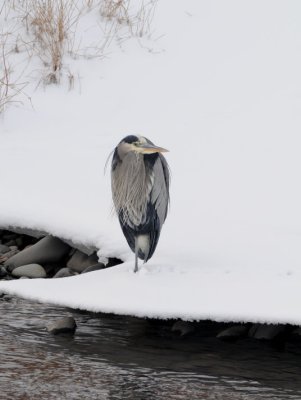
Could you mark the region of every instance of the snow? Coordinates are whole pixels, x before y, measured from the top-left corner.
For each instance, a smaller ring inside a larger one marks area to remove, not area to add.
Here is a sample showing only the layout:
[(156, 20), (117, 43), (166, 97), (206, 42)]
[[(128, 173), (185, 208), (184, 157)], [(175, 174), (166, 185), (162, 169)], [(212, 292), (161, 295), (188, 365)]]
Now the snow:
[[(0, 290), (33, 299), (89, 310), (149, 317), (216, 320), (221, 321), (250, 321), (301, 324), (300, 304), (301, 246), (300, 132), (301, 124), (301, 29), (298, 19), (301, 9), (301, 2), (272, 0), (258, 1), (170, 1), (159, 1), (153, 23), (153, 39), (140, 42), (132, 37), (121, 46), (114, 42), (106, 59), (66, 58), (65, 64), (75, 76), (75, 89), (69, 90), (64, 82), (58, 86), (37, 86), (31, 74), (29, 88), (33, 108), (25, 101), (23, 106), (7, 108), (0, 124), (1, 164), (0, 227), (15, 226), (41, 230), (77, 242), (97, 247), (99, 256), (117, 256), (126, 261), (123, 265), (70, 278), (0, 282)], [(166, 156), (172, 170), (171, 207), (155, 255), (137, 274), (133, 273), (133, 255), (128, 248), (112, 209), (109, 171), (104, 174), (105, 163), (114, 146), (127, 134), (140, 134), (149, 138), (156, 144), (170, 150)], [(96, 29), (100, 15), (95, 11), (86, 14), (78, 37)]]

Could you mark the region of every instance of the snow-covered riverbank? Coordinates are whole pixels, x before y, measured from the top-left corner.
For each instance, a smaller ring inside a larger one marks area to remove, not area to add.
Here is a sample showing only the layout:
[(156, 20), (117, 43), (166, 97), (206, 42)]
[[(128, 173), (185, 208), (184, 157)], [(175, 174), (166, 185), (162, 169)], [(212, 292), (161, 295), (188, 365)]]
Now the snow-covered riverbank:
[[(0, 142), (0, 227), (16, 226), (36, 229), (99, 249), (99, 256), (114, 256), (124, 260), (125, 264), (110, 269), (59, 280), (45, 280), (0, 282), (0, 290), (40, 300), (96, 311), (104, 311), (135, 315), (192, 319), (234, 320), (301, 323), (300, 303), (301, 259), (301, 189), (298, 183), (301, 166), (300, 150), (301, 30), (297, 17), (301, 7), (300, 2), (264, 1), (201, 2), (191, 0), (184, 3), (179, 1), (159, 2), (153, 24), (155, 34), (151, 52), (131, 40), (124, 44), (122, 52), (117, 45), (106, 60), (69, 60), (69, 66), (78, 77), (78, 84), (72, 92), (63, 86), (39, 87), (31, 93), (34, 110), (29, 105), (8, 108), (1, 121)], [(132, 273), (133, 257), (122, 235), (117, 219), (111, 216), (111, 196), (109, 171), (104, 175), (104, 166), (110, 152), (123, 136), (130, 133), (145, 135), (158, 145), (171, 150), (167, 157), (172, 171), (171, 208), (155, 255), (136, 275)], [(86, 29), (96, 23), (94, 14), (86, 20)]]

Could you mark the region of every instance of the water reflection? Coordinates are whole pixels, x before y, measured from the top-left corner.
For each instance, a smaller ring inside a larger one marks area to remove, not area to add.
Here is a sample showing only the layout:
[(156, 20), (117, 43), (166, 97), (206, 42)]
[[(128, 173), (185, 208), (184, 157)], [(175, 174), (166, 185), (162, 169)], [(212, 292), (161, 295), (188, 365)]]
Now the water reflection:
[[(212, 399), (216, 400), (301, 399), (301, 384), (299, 380), (301, 369), (301, 353), (298, 344), (289, 344), (283, 353), (261, 343), (245, 340), (234, 344), (219, 342), (214, 336), (218, 325), (207, 323), (201, 324), (196, 335), (188, 339), (181, 339), (170, 334), (170, 322), (161, 323), (141, 319), (99, 315), (68, 310), (13, 298), (11, 301), (0, 300), (1, 315), (0, 326), (0, 399), (100, 399), (127, 400)], [(65, 315), (71, 311), (79, 325), (74, 337), (49, 335), (44, 329), (45, 323)]]

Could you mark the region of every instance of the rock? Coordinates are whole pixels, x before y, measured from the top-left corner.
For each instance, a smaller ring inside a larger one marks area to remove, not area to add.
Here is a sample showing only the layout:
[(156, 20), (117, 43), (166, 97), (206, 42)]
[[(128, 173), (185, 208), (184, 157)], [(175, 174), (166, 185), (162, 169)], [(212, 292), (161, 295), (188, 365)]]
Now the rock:
[(6, 271), (5, 267), (1, 266), (0, 269), (0, 279), (6, 276), (7, 275), (7, 271)]
[(247, 336), (249, 328), (247, 325), (235, 325), (220, 331), (222, 332), (218, 333), (216, 337), (219, 339), (227, 341), (235, 340), (242, 337)]
[(301, 336), (301, 327), (297, 327), (299, 328), (295, 328), (292, 332), (292, 335)]
[(19, 253), (19, 250), (10, 250), (9, 252), (5, 253), (2, 255), (0, 253), (0, 264), (3, 263), (4, 263), (8, 260), (13, 256)]
[(110, 258), (109, 257), (108, 262), (106, 265), (107, 268), (110, 267), (124, 263), (123, 262), (123, 261), (117, 258)]
[(172, 332), (177, 332), (181, 335), (179, 336), (187, 336), (188, 334), (192, 334), (195, 330), (193, 323), (185, 321), (176, 321), (173, 325), (171, 329)]
[(62, 268), (63, 268), (62, 266), (58, 266), (58, 264), (56, 263), (52, 264), (43, 264), (43, 267), (46, 272), (47, 276), (52, 276), (58, 271)]
[(78, 274), (74, 271), (73, 272), (70, 268), (66, 268), (66, 267), (61, 269), (52, 277), (55, 278), (61, 278), (73, 276)]
[(22, 247), (24, 242), (23, 237), (17, 237), (19, 238), (15, 239), (16, 244), (18, 247)]
[(10, 250), (16, 251), (14, 250), (19, 250), (17, 246), (9, 246)]
[(83, 269), (82, 273), (86, 273), (95, 271), (100, 270), (106, 268), (105, 264), (101, 263), (97, 263), (97, 264), (92, 265), (88, 267), (84, 270)]
[(2, 255), (10, 251), (10, 248), (6, 245), (0, 244), (0, 254)]
[(80, 273), (90, 266), (97, 264), (98, 260), (97, 254), (95, 253), (89, 256), (79, 250), (76, 250), (71, 257), (67, 263), (67, 267), (76, 272)]
[(46, 236), (35, 244), (30, 247), (23, 250), (6, 261), (4, 264), (9, 272), (11, 272), (16, 268), (24, 265), (36, 263), (38, 264), (49, 263), (53, 263), (58, 261), (68, 254), (70, 247), (58, 238), (51, 236)]
[(2, 294), (1, 296), (1, 300), (8, 302), (12, 300), (14, 298), (10, 295), (6, 294)]
[(5, 241), (5, 245), (11, 247), (12, 246), (16, 246), (16, 240), (10, 240), (6, 242)]
[(84, 245), (77, 242), (75, 242), (71, 240), (63, 239), (63, 241), (69, 245), (70, 245), (70, 247), (74, 248), (89, 256), (93, 254), (93, 253), (97, 251), (97, 248), (93, 246), (94, 247)]
[(256, 339), (265, 340), (272, 340), (284, 334), (286, 330), (286, 326), (281, 324), (277, 325), (271, 324), (254, 324), (250, 329), (248, 335), (248, 336)]
[(12, 272), (12, 276), (17, 277), (39, 278), (44, 278), (47, 276), (45, 271), (43, 267), (38, 264), (27, 264), (29, 265), (25, 265), (15, 268)]
[(73, 317), (69, 316), (70, 317), (64, 317), (46, 325), (46, 328), (49, 333), (56, 334), (65, 333), (69, 333), (73, 334), (75, 331), (77, 326), (75, 321)]
[(16, 239), (18, 236), (18, 234), (11, 232), (7, 232), (3, 234), (2, 237), (3, 240), (7, 241)]
[(18, 279), (29, 279), (31, 278), (24, 276), (22, 276)]

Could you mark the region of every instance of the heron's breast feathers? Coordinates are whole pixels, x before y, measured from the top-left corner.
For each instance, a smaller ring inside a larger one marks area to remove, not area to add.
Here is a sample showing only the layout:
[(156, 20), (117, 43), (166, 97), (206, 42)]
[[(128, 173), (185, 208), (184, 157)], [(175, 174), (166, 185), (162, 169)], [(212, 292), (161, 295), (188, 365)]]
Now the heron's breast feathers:
[(152, 170), (148, 170), (145, 166), (142, 155), (128, 154), (116, 167), (112, 176), (112, 189), (114, 206), (119, 216), (122, 216), (122, 222), (132, 227), (139, 226), (145, 223), (147, 218), (147, 205), (150, 200), (154, 182), (154, 174)]

